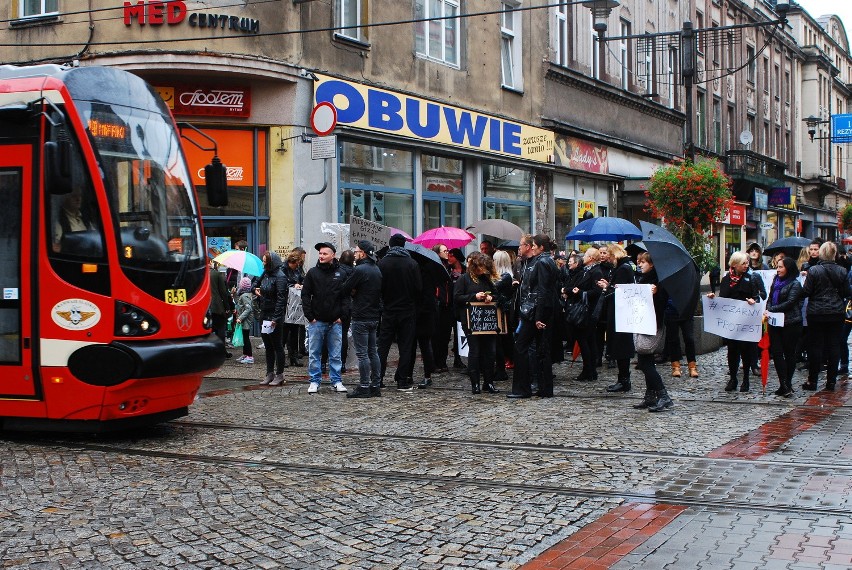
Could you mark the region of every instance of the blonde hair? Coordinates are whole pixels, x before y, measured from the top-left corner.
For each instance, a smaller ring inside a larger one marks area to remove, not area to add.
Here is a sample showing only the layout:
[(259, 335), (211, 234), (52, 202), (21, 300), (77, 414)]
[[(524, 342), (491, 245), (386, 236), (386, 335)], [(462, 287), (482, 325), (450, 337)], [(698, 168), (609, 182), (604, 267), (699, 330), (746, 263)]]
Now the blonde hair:
[(627, 253), (625, 249), (621, 245), (617, 243), (611, 243), (606, 246), (609, 254), (611, 257), (618, 261), (627, 257)]
[(594, 247), (587, 248), (583, 255), (590, 255), (593, 263), (599, 261), (600, 258), (598, 249)]
[(743, 263), (748, 261), (749, 257), (745, 252), (741, 251), (736, 251), (731, 254), (729, 261), (729, 268), (736, 265), (740, 265)]
[(808, 247), (803, 247), (800, 252), (799, 256), (796, 262), (798, 267), (801, 268), (804, 263), (808, 262), (810, 258), (809, 249)]
[(820, 246), (819, 253), (819, 258), (824, 261), (835, 261), (837, 254), (837, 248), (835, 244), (831, 241), (827, 241)]
[(497, 250), (494, 254), (493, 259), (495, 271), (499, 275), (506, 273), (513, 274), (512, 261), (509, 253), (503, 250)]

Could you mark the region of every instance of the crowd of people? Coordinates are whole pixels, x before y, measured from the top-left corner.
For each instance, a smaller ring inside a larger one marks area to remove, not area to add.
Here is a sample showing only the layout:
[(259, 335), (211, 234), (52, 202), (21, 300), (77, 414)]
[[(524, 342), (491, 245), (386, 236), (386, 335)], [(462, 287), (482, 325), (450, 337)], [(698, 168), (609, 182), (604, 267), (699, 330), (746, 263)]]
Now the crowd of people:
[[(467, 373), (472, 394), (499, 393), (498, 382), (512, 379), (507, 398), (553, 397), (553, 363), (580, 356), (583, 365), (574, 381), (596, 381), (600, 367), (617, 368), (617, 381), (605, 388), (609, 392), (631, 392), (633, 370), (643, 373), (646, 395), (636, 407), (659, 413), (673, 406), (656, 364), (671, 363), (670, 377), (701, 377), (696, 355), (693, 315), (679, 315), (658, 279), (651, 254), (638, 250), (634, 258), (618, 243), (597, 244), (582, 251), (561, 252), (547, 235), (524, 235), (515, 249), (497, 249), (487, 240), (469, 255), (439, 243), (431, 249), (440, 263), (406, 249), (406, 237), (396, 233), (380, 252), (370, 241), (360, 241), (349, 251), (338, 253), (333, 243), (316, 243), (317, 264), (304, 272), (305, 250), (296, 247), (284, 260), (270, 250), (263, 255), (264, 273), (258, 278), (213, 276), (214, 329), (221, 337), (229, 298), (234, 300), (235, 323), (248, 333), (255, 321), (262, 323), (261, 337), (266, 350), (266, 374), (261, 384), (276, 386), (284, 383), (283, 368), (302, 365), (302, 349), (307, 346), (309, 393), (317, 393), (326, 372), (332, 389), (354, 398), (378, 397), (385, 386), (390, 348), (396, 343), (400, 359), (392, 375), (396, 390), (429, 389), (437, 375), (448, 372), (452, 353), (452, 366)], [(798, 261), (782, 254), (771, 257), (771, 267), (777, 272), (768, 292), (755, 271), (769, 268), (758, 244), (730, 255), (727, 272), (711, 274), (711, 298), (717, 295), (753, 304), (766, 301), (766, 312), (784, 313), (784, 326), (769, 326), (770, 350), (780, 383), (776, 395), (790, 397), (797, 364), (807, 353), (808, 377), (802, 389), (817, 390), (819, 373), (826, 368), (825, 390), (834, 388), (838, 374), (848, 373), (847, 339), (852, 326), (846, 319), (846, 305), (852, 295), (852, 271), (833, 243), (815, 240)], [(665, 324), (664, 341), (655, 351), (637, 350), (633, 334), (616, 331), (614, 290), (621, 284), (650, 284), (657, 323)], [(725, 390), (747, 392), (760, 363), (756, 343), (726, 339), (729, 375)], [(495, 304), (509, 323), (503, 334), (474, 334), (467, 315), (472, 303)], [(341, 380), (350, 336), (358, 362), (359, 386), (350, 392)], [(300, 290), (305, 326), (285, 322), (288, 295), (294, 288)], [(253, 364), (251, 342), (246, 341), (240, 363)], [(422, 380), (414, 382), (418, 349), (422, 366)], [(467, 343), (467, 363), (460, 354)]]

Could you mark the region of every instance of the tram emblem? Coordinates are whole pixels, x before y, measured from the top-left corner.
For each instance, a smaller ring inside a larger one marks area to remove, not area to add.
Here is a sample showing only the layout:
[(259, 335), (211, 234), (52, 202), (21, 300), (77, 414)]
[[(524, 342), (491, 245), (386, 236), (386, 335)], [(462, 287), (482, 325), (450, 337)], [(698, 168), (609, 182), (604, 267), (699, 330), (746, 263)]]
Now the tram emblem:
[(184, 310), (179, 313), (177, 317), (176, 322), (178, 329), (182, 332), (187, 332), (190, 328), (192, 324), (192, 317), (189, 311)]
[(67, 299), (55, 304), (51, 312), (54, 323), (63, 328), (69, 330), (83, 330), (88, 329), (94, 326), (99, 322), (101, 315), (100, 309), (94, 304), (89, 301), (82, 299)]

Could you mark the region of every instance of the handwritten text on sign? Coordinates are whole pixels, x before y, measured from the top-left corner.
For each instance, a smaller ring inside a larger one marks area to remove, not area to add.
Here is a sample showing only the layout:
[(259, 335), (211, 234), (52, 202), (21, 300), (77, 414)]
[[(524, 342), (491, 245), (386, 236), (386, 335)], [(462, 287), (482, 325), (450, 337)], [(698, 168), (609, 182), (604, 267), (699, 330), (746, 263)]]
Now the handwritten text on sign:
[(508, 331), (505, 317), (500, 309), (493, 303), (470, 303), (467, 309), (467, 323), (472, 335), (483, 334), (506, 334)]
[(702, 299), (704, 319), (704, 331), (727, 339), (755, 342), (760, 341), (762, 334), (762, 322), (765, 304), (761, 303), (750, 305), (745, 301), (718, 297), (711, 299), (705, 296)]
[(648, 334), (655, 335), (657, 330), (656, 316), (653, 304), (652, 286), (648, 284), (619, 284), (615, 289), (615, 332)]
[(376, 249), (380, 249), (388, 244), (390, 235), (390, 230), (387, 226), (368, 220), (358, 217), (352, 216), (350, 224), (350, 243), (356, 246), (358, 241), (363, 240), (368, 240), (372, 242)]

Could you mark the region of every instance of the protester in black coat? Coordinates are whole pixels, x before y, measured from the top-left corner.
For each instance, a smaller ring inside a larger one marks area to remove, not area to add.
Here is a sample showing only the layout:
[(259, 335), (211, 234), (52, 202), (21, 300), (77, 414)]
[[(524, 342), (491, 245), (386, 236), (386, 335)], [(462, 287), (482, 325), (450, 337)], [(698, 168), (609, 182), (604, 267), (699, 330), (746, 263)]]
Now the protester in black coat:
[(797, 278), (798, 272), (795, 262), (789, 257), (780, 260), (776, 269), (777, 274), (772, 283), (766, 308), (767, 312), (784, 313), (784, 326), (768, 326), (770, 353), (776, 369), (780, 386), (774, 393), (779, 396), (789, 397), (793, 396), (792, 379), (795, 373), (796, 357), (796, 347), (801, 336), (802, 321), (803, 290)]
[(802, 388), (806, 390), (816, 390), (820, 371), (825, 361), (827, 365), (825, 390), (834, 390), (836, 381), (839, 357), (839, 344), (838, 340), (841, 336), (844, 322), (846, 301), (851, 294), (845, 271), (836, 262), (836, 245), (832, 242), (824, 242), (819, 249), (819, 264), (809, 268), (802, 291), (808, 299), (807, 315), (808, 327), (808, 379)]
[[(299, 351), (299, 333), (303, 325), (296, 323), (291, 323), (283, 322), (283, 343), (286, 347), (289, 354), (289, 363), (293, 366), (302, 366), (303, 364), (300, 358)], [(282, 269), (287, 282), (288, 290), (290, 288), (301, 289), (304, 278), (304, 273), (301, 266), (301, 254), (296, 251), (292, 251), (288, 256), (285, 264)]]
[(380, 397), (380, 378), (381, 366), (377, 346), (377, 332), (381, 314), (382, 275), (376, 264), (375, 249), (373, 243), (367, 240), (360, 240), (354, 250), (356, 265), (352, 273), (343, 284), (342, 289), (344, 296), (351, 295), (351, 327), (354, 349), (357, 356), (360, 381), (357, 389), (346, 396), (349, 398)]
[(414, 364), (415, 321), (417, 306), (422, 297), (422, 280), (419, 267), (404, 247), (406, 239), (400, 234), (395, 234), (389, 241), (389, 249), (378, 265), (383, 277), (383, 314), (379, 332), (378, 348), (381, 365), (381, 378), (384, 379), (387, 367), (387, 360), (391, 345), (396, 340), (399, 351), (399, 362), (395, 375), (398, 390), (408, 391), (414, 388), (413, 379), (408, 375)]
[(619, 285), (636, 283), (636, 270), (623, 247), (617, 244), (610, 244), (608, 249), (611, 258), (615, 263), (615, 268), (612, 273), (611, 280), (602, 279), (599, 283), (607, 298), (605, 303), (608, 309), (607, 316), (607, 354), (616, 361), (618, 368), (618, 381), (605, 389), (609, 392), (629, 392), (631, 388), (630, 375), (630, 360), (634, 355), (633, 333), (616, 332), (615, 328), (614, 289)]
[(495, 290), (498, 279), (491, 257), (475, 251), (468, 257), (467, 272), (459, 278), (454, 287), (454, 304), (458, 319), (461, 323), (468, 341), (468, 370), (473, 394), (480, 394), (480, 378), (484, 377), (483, 390), (493, 393), (498, 392), (494, 385), (494, 370), (497, 336), (492, 334), (472, 335), (467, 322), (466, 310), (470, 303), (477, 302), (491, 303), (495, 298)]
[(263, 256), (264, 272), (256, 282), (255, 294), (260, 298), (261, 314), (261, 322), (268, 322), (267, 327), (262, 328), (261, 335), (266, 351), (266, 377), (260, 384), (278, 386), (284, 382), (283, 369), (287, 366), (282, 338), (283, 324), (287, 304), (288, 290), (287, 281), (281, 268), (282, 264), (280, 256), (275, 251), (267, 251)]
[(506, 397), (513, 398), (529, 398), (532, 394), (532, 388), (530, 370), (530, 351), (534, 341), (536, 348), (536, 363), (538, 367), (538, 397), (553, 397), (553, 381), (552, 364), (550, 358), (550, 340), (552, 320), (554, 316), (554, 308), (558, 302), (558, 268), (549, 254), (550, 240), (547, 235), (539, 234), (534, 237), (527, 235), (522, 238), (518, 253), (529, 259), (523, 274), (520, 286), (520, 309), (519, 327), (515, 339), (515, 364), (512, 391)]
[[(760, 300), (759, 286), (756, 282), (761, 277), (748, 273), (749, 261), (748, 256), (743, 252), (739, 251), (732, 254), (729, 261), (730, 270), (722, 277), (719, 288), (719, 296), (747, 302), (751, 306)], [(748, 341), (727, 339), (728, 355), (729, 380), (725, 387), (725, 391), (733, 391), (737, 389), (738, 381), (738, 371), (741, 359), (743, 364), (743, 381), (739, 391), (744, 392), (749, 392), (749, 374), (756, 343)], [(714, 292), (707, 295), (710, 299), (715, 297)]]
[[(633, 407), (637, 409), (647, 408), (651, 412), (660, 412), (672, 406), (672, 401), (668, 394), (661, 377), (655, 366), (655, 354), (638, 354), (638, 368), (644, 373), (646, 385), (646, 392), (642, 402)], [(654, 310), (658, 326), (664, 322), (664, 312), (669, 300), (669, 294), (663, 287), (658, 286), (658, 277), (650, 253), (644, 251), (638, 255), (639, 266), (641, 273), (637, 283), (652, 285), (652, 290)]]
[(571, 304), (582, 301), (582, 296), (585, 292), (590, 314), (589, 320), (584, 326), (574, 327), (573, 333), (579, 345), (583, 365), (582, 370), (575, 381), (592, 381), (598, 378), (596, 366), (601, 357), (599, 351), (602, 347), (597, 344), (596, 332), (599, 315), (594, 315), (595, 309), (600, 301), (603, 290), (596, 284), (604, 278), (604, 273), (598, 261), (598, 249), (589, 247), (584, 254), (582, 260), (582, 272), (572, 280), (570, 288), (566, 288), (567, 303)]

